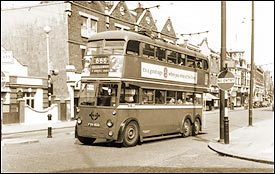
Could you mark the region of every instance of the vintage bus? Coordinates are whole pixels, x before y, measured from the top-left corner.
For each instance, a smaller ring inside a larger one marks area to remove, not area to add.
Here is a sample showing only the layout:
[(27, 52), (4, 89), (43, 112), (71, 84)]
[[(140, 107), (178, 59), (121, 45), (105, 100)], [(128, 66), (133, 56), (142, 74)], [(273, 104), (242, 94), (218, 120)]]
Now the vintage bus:
[(192, 135), (196, 135), (201, 131), (203, 104), (203, 92), (207, 91), (209, 83), (209, 72), (208, 59), (200, 53), (164, 41), (160, 39), (155, 39), (139, 33), (128, 31), (104, 31), (96, 34), (88, 41), (85, 56), (85, 66), (81, 80), (81, 85), (79, 103), (77, 114), (75, 132), (75, 136), (82, 144), (91, 144), (97, 139), (104, 139), (118, 143), (126, 147), (133, 146), (146, 140), (174, 135), (179, 135), (186, 137)]

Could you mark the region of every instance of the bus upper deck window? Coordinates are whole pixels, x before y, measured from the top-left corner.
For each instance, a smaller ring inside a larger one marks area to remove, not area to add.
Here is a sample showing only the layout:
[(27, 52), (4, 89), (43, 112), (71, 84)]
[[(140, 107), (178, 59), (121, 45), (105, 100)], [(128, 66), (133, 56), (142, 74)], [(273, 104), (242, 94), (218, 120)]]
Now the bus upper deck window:
[(149, 44), (145, 44), (145, 46), (143, 50), (143, 55), (148, 57), (149, 58), (155, 58), (155, 47), (154, 46)]
[(140, 43), (139, 41), (129, 40), (127, 44), (126, 53), (126, 54), (135, 55), (139, 55), (139, 47)]
[(166, 60), (165, 57), (165, 51), (167, 51), (163, 48), (157, 47), (157, 59), (161, 61), (165, 61)]
[(177, 62), (177, 53), (174, 51), (167, 50), (167, 59), (169, 63), (173, 63), (176, 64)]
[(203, 68), (202, 61), (201, 60), (197, 60), (196, 63), (198, 64), (195, 66), (199, 69), (202, 69)]
[(195, 68), (195, 58), (192, 56), (188, 56), (187, 61), (187, 67), (190, 67)]
[(185, 63), (186, 59), (184, 54), (182, 54), (178, 53), (178, 64), (184, 66), (185, 66)]

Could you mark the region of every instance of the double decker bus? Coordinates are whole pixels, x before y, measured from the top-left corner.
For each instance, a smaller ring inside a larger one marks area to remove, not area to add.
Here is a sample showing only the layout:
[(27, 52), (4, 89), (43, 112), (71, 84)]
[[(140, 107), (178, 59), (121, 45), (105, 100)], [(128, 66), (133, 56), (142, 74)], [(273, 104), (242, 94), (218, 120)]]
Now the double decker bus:
[(127, 31), (105, 31), (95, 34), (88, 42), (84, 58), (85, 60), (84, 74), (81, 78), (81, 85), (79, 102), (75, 132), (75, 136), (82, 144), (90, 144), (94, 143), (96, 139), (104, 139), (118, 143), (126, 147), (133, 146), (146, 140), (175, 135), (186, 137), (199, 134), (202, 129), (203, 92), (207, 91), (209, 80), (209, 72), (208, 59), (202, 54), (159, 39), (155, 39), (135, 32)]

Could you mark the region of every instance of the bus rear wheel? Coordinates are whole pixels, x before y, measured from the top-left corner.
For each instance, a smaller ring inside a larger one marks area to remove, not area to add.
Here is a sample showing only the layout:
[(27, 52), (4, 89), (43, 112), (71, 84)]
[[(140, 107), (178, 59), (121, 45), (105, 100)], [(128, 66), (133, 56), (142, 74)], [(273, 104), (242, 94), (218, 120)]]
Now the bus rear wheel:
[(139, 137), (139, 129), (137, 123), (134, 121), (132, 121), (128, 123), (125, 128), (123, 132), (123, 146), (128, 147), (134, 146), (138, 143)]
[(182, 135), (183, 137), (187, 137), (190, 136), (191, 132), (191, 123), (189, 119), (185, 119), (185, 120), (183, 124), (183, 131)]
[(196, 118), (193, 125), (192, 129), (192, 133), (194, 136), (198, 135), (201, 128), (200, 121), (198, 118)]

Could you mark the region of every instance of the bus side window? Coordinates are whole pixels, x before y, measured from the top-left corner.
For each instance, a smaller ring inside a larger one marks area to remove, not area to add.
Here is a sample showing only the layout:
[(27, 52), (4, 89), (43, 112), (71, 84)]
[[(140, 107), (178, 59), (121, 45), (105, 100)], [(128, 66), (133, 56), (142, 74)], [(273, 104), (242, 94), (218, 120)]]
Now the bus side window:
[(149, 58), (155, 58), (155, 50), (154, 46), (153, 46), (149, 44), (145, 43), (145, 46), (143, 50), (143, 56), (145, 56)]
[(157, 47), (157, 59), (161, 61), (166, 61), (165, 54), (165, 49), (163, 48)]
[(120, 101), (120, 103), (138, 103), (138, 90), (139, 92), (138, 88), (134, 87), (136, 86), (130, 86), (132, 87), (128, 87), (121, 90)]
[(178, 53), (178, 64), (182, 66), (185, 66), (185, 63), (186, 59), (184, 54)]
[(155, 104), (164, 104), (165, 102), (165, 91), (157, 90), (155, 90)]
[(187, 61), (187, 67), (191, 67), (194, 68), (195, 66), (195, 58), (191, 56), (188, 56)]
[(203, 68), (202, 61), (203, 60), (197, 59), (196, 62), (196, 66), (198, 69), (202, 69)]
[(175, 104), (176, 102), (176, 92), (174, 91), (167, 91), (166, 102), (166, 103), (171, 104)]
[(176, 64), (177, 62), (177, 53), (173, 51), (169, 50), (167, 50), (167, 59), (169, 63), (171, 63)]
[(197, 104), (202, 104), (202, 94), (195, 94), (195, 96), (194, 103)]
[(139, 47), (140, 43), (139, 41), (129, 40), (127, 44), (126, 53), (126, 54), (135, 55), (139, 55)]
[(185, 103), (188, 104), (193, 104), (194, 100), (193, 102), (193, 93), (186, 93), (186, 97), (185, 95), (186, 99), (185, 97), (186, 101)]
[(184, 99), (184, 93), (179, 91), (177, 91), (177, 102), (175, 103), (179, 104), (183, 104), (185, 102)]
[(143, 89), (142, 92), (142, 104), (153, 104), (154, 98), (154, 90), (148, 89)]

